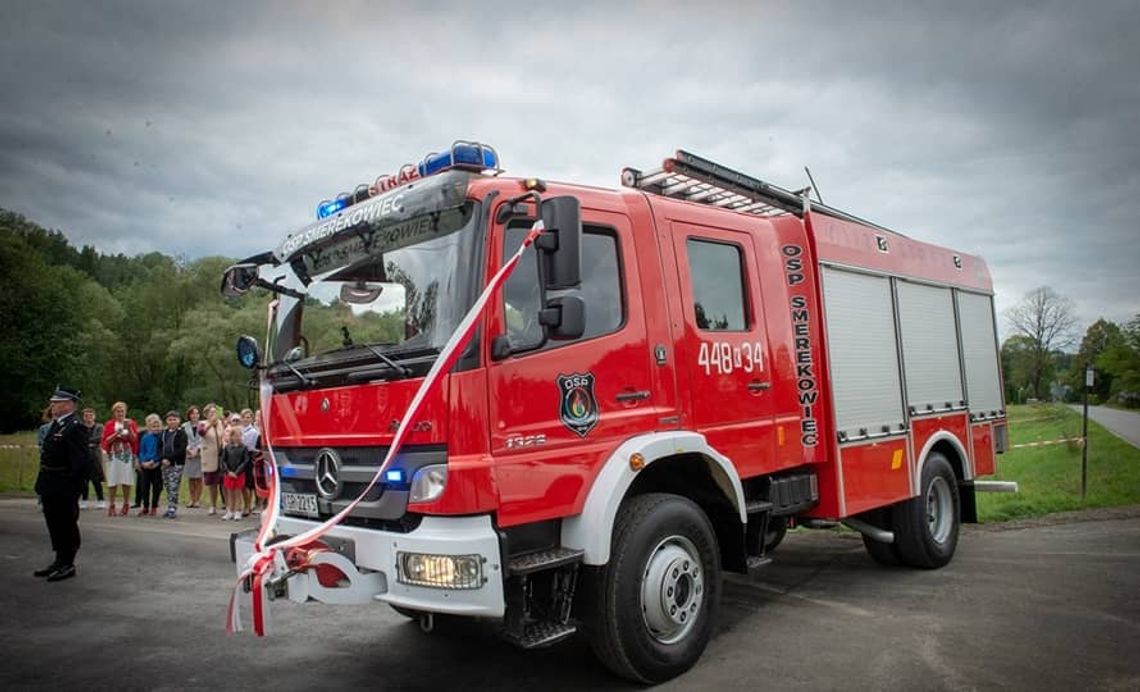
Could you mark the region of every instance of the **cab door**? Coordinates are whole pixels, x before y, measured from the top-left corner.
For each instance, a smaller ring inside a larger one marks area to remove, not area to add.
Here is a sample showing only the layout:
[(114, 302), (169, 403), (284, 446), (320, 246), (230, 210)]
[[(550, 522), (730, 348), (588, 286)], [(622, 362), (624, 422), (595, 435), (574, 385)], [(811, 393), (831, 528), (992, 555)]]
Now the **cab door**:
[(771, 358), (762, 310), (763, 303), (754, 246), (751, 233), (673, 220), (671, 226), (680, 290), (680, 329), (677, 339), (679, 370), (688, 374), (689, 407), (691, 424), (705, 436), (710, 445), (733, 460), (743, 478), (765, 471), (774, 450)]
[[(653, 430), (663, 404), (652, 390), (650, 348), (647, 343), (644, 311), (636, 295), (640, 279), (637, 254), (629, 218), (623, 214), (582, 207), (583, 230), (581, 295), (585, 304), (585, 335), (573, 341), (549, 341), (540, 346), (541, 330), (537, 323), (539, 292), (535, 251), (529, 249), (505, 286), (490, 321), (490, 338), (507, 335), (510, 347), (508, 355), (499, 350), (488, 367), (491, 452), (495, 458), (497, 484), (500, 496), (499, 524), (506, 526), (569, 515), (580, 508), (596, 470), (624, 439)], [(531, 222), (519, 221), (495, 228), (491, 249), (500, 260), (514, 253)]]

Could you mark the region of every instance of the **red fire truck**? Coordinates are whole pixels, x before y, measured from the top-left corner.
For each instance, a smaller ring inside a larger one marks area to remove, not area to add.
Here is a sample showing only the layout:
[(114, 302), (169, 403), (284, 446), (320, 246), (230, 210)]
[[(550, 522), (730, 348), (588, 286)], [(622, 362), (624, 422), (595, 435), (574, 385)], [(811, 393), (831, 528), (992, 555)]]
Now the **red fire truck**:
[[(657, 682), (681, 674), (698, 660), (715, 626), (723, 574), (763, 566), (789, 526), (847, 526), (860, 532), (871, 559), (883, 564), (938, 569), (953, 558), (961, 522), (976, 521), (975, 491), (1012, 488), (983, 480), (1008, 444), (990, 276), (981, 258), (924, 243), (812, 200), (809, 189), (790, 191), (680, 150), (655, 171), (624, 170), (618, 190), (506, 177), (492, 148), (463, 143), (318, 206), (318, 221), (227, 271), (222, 289), (233, 296), (258, 285), (277, 294), (265, 347), (247, 336), (239, 340), (239, 358), (272, 388), (266, 430), (281, 484), (280, 536), (298, 535), (337, 513), (363, 492), (362, 504), (320, 540), (330, 551), (323, 569), (300, 572), (273, 585), (275, 597), (298, 601), (386, 604), (430, 628), (435, 613), (498, 619), (505, 636), (525, 648), (553, 644), (582, 629), (603, 665), (632, 681)], [(540, 218), (546, 229), (478, 318), (476, 334), (426, 401), (394, 463), (369, 487), (418, 386), (482, 289)], [(233, 557), (242, 565), (254, 549), (250, 534), (236, 534)]]

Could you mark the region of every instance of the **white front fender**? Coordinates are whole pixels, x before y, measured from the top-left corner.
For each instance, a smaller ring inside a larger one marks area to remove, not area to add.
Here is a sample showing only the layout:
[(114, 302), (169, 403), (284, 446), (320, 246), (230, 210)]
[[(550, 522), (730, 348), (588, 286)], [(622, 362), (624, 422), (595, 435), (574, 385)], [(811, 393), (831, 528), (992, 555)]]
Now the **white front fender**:
[[(613, 526), (619, 507), (635, 477), (654, 462), (681, 454), (696, 454), (705, 459), (713, 478), (727, 499), (738, 512), (742, 525), (747, 521), (744, 496), (741, 482), (731, 461), (708, 445), (704, 435), (692, 432), (677, 431), (647, 434), (631, 438), (618, 447), (607, 460), (591, 487), (581, 513), (562, 522), (561, 540), (564, 547), (584, 550), (584, 564), (603, 565), (609, 561)], [(630, 469), (629, 459), (633, 453), (640, 453), (644, 458), (644, 466), (640, 472)]]

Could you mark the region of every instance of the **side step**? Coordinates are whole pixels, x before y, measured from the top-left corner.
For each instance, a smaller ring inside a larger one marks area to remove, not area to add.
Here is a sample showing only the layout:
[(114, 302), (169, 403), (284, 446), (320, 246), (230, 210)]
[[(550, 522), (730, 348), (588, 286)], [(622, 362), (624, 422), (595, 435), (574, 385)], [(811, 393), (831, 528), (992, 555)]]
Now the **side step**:
[(521, 635), (517, 636), (509, 633), (504, 635), (508, 641), (523, 649), (534, 649), (549, 646), (560, 642), (576, 633), (578, 627), (574, 625), (546, 620), (527, 623)]
[(509, 561), (509, 573), (513, 576), (522, 576), (545, 570), (554, 569), (580, 562), (584, 554), (584, 550), (558, 547), (511, 557)]

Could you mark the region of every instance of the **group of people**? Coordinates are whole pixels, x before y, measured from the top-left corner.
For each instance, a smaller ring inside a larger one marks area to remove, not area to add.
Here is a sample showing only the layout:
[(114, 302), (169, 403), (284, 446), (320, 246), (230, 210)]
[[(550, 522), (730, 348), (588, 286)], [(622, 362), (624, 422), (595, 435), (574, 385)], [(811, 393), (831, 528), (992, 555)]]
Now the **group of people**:
[[(215, 404), (188, 407), (185, 421), (177, 410), (169, 410), (163, 419), (153, 412), (146, 416), (143, 430), (128, 416), (125, 402), (113, 403), (110, 419), (99, 425), (93, 408), (82, 409), (82, 422), (75, 414), (81, 399), (77, 389), (59, 386), (50, 401), (39, 435), (41, 464), (36, 487), (57, 559), (49, 566), (34, 573), (53, 582), (75, 576), (74, 557), (79, 548), (78, 509), (88, 507), (90, 488), (94, 488), (98, 508), (106, 508), (108, 516), (128, 516), (134, 508), (139, 516), (157, 516), (163, 489), (167, 495), (165, 518), (176, 518), (183, 477), (188, 480), (189, 508), (202, 507), (204, 489), (209, 497), (208, 515), (218, 515), (220, 494), (225, 520), (238, 520), (258, 511), (255, 489), (255, 463), (260, 437), (255, 413), (249, 409), (227, 415)], [(120, 489), (123, 503), (118, 509)], [(103, 485), (108, 487), (105, 501)], [(130, 500), (134, 486), (134, 505)]]
[[(161, 419), (155, 412), (145, 416), (143, 431), (127, 414), (127, 404), (118, 401), (111, 408), (111, 418), (101, 425), (95, 424), (95, 411), (84, 409), (84, 422), (89, 432), (88, 444), (92, 460), (93, 473), (83, 488), (80, 507), (87, 507), (90, 486), (94, 486), (98, 507), (106, 509), (109, 516), (128, 516), (136, 508), (139, 516), (157, 516), (163, 490), (167, 491), (165, 518), (176, 518), (183, 477), (188, 481), (189, 499), (186, 508), (203, 507), (203, 490), (208, 494), (209, 515), (219, 513), (219, 495), (226, 520), (238, 520), (256, 511), (254, 472), (254, 460), (260, 437), (254, 412), (249, 409), (227, 415), (214, 403), (202, 407), (191, 406), (186, 410), (185, 421), (178, 411), (170, 410)], [(107, 487), (108, 502), (103, 501), (103, 482)], [(119, 490), (122, 494), (122, 507), (117, 509)], [(131, 505), (131, 486), (134, 490), (134, 501)]]

